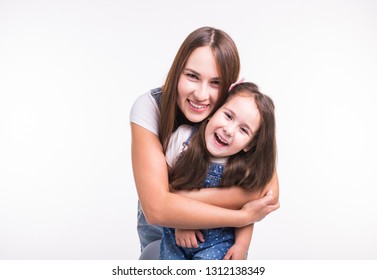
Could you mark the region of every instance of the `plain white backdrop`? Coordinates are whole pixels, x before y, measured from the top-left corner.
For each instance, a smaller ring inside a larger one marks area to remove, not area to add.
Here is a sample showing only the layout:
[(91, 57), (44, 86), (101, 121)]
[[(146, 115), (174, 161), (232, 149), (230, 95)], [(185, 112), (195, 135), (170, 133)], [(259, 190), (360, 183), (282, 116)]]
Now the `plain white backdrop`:
[(231, 35), (239, 48), (242, 64), (241, 75), (258, 84), (263, 92), (269, 94), (275, 101), (277, 122), (278, 166), (281, 194), (281, 208), (256, 225), (249, 255), (249, 259), (377, 259), (377, 192), (376, 173), (377, 29), (377, 2), (370, 0), (262, 1), (252, 0), (132, 1), (78, 0), (44, 1), (0, 0), (0, 259), (138, 259), (139, 245), (136, 229), (136, 215), (137, 197), (131, 168), (129, 111), (134, 99), (148, 90), (162, 84), (178, 48), (186, 36), (196, 28), (207, 25), (222, 29)]

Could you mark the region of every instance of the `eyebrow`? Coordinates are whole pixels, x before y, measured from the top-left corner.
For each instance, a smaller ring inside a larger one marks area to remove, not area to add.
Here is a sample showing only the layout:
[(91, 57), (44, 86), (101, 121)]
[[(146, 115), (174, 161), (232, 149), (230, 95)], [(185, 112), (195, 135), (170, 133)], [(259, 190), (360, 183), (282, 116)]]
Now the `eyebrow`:
[[(251, 131), (252, 135), (256, 135), (255, 134), (253, 130), (247, 123), (242, 123)], [(225, 106), (224, 107), (225, 109), (229, 111), (234, 115), (237, 115), (234, 111), (230, 109)]]
[(183, 70), (193, 72), (195, 74), (199, 76), (201, 76), (199, 75), (201, 74), (196, 71), (190, 68), (186, 68)]

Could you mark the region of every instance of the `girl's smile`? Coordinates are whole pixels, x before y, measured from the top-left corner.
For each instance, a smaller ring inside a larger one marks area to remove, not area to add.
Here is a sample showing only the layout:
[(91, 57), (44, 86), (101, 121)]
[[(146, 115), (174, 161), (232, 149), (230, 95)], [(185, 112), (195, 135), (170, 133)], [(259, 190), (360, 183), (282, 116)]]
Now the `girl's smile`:
[(234, 96), (223, 105), (213, 116), (208, 122), (205, 131), (205, 140), (207, 149), (213, 157), (226, 157), (237, 153), (242, 150), (247, 151), (249, 145), (254, 135), (257, 131), (260, 125), (260, 113), (253, 97), (244, 95), (241, 93)]

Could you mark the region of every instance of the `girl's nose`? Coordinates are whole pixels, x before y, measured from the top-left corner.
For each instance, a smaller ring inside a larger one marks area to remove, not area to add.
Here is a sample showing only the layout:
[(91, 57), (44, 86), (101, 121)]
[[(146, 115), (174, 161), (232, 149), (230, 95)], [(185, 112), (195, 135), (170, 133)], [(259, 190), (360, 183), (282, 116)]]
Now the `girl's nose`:
[(235, 129), (233, 125), (232, 124), (228, 124), (230, 125), (224, 126), (224, 131), (228, 136), (232, 136), (234, 135), (234, 131)]

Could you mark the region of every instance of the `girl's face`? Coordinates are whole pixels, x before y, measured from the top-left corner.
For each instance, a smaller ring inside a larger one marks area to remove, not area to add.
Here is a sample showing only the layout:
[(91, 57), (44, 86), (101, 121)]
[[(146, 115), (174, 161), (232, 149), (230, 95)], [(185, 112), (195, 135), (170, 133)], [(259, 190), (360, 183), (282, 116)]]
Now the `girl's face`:
[(242, 150), (247, 151), (250, 143), (253, 137), (259, 128), (260, 124), (260, 114), (254, 99), (250, 96), (240, 95), (236, 95), (229, 100), (220, 108), (216, 112), (207, 124), (205, 131), (205, 140), (207, 149), (213, 157), (226, 157), (237, 153)]
[(201, 122), (210, 114), (214, 107), (218, 98), (220, 87), (220, 80), (217, 69), (216, 61), (212, 49), (208, 46), (204, 46), (196, 49), (191, 53), (178, 81), (178, 98), (177, 102), (180, 109), (188, 120), (195, 123)]

